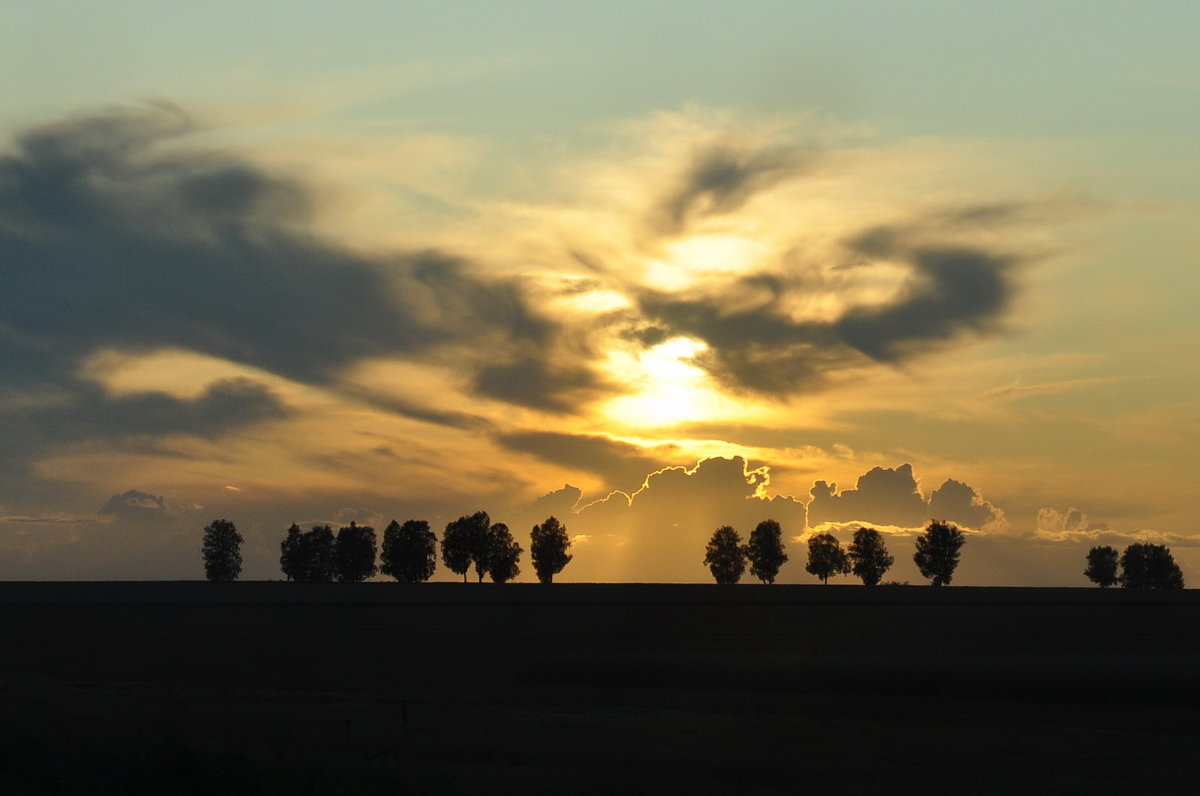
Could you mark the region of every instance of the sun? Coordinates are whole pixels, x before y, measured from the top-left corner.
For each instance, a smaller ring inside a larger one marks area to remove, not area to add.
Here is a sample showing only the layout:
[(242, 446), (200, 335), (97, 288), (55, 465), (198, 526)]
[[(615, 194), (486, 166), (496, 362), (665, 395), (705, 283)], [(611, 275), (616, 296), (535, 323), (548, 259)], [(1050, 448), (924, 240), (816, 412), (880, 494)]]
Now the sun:
[(613, 424), (633, 429), (650, 429), (674, 427), (687, 423), (713, 420), (730, 413), (729, 400), (714, 389), (707, 374), (693, 362), (694, 358), (708, 348), (704, 342), (685, 337), (675, 337), (640, 353), (620, 352), (610, 356), (609, 371), (630, 387), (630, 392), (609, 401), (602, 408), (603, 416)]

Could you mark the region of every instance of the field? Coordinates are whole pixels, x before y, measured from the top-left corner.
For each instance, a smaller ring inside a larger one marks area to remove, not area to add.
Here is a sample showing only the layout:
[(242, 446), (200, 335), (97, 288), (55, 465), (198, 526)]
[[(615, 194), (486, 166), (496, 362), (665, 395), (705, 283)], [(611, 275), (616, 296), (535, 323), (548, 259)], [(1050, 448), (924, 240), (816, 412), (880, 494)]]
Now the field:
[(50, 584), (0, 583), (1, 682), (5, 719), (0, 755), (0, 792), (471, 793), (516, 788), (527, 792), (874, 792), (904, 787), (944, 792), (1194, 792), (1200, 785), (1194, 754), (1200, 746), (1200, 592), (1136, 593), (1109, 590), (814, 586), (439, 584), (140, 583)]

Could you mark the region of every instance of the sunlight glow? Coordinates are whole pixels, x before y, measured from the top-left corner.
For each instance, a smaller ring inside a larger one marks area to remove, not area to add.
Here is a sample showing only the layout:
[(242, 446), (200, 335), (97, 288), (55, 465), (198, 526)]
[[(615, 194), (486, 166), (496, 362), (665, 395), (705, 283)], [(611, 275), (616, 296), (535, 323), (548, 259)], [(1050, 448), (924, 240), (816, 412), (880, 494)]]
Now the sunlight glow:
[(633, 393), (609, 401), (603, 408), (603, 414), (613, 422), (632, 428), (660, 428), (676, 426), (684, 423), (711, 420), (729, 411), (728, 401), (711, 386), (707, 374), (689, 360), (708, 348), (706, 343), (679, 336), (640, 353), (615, 353), (610, 361), (610, 368), (616, 376), (636, 389)]
[(736, 234), (707, 234), (692, 236), (666, 244), (663, 258), (650, 260), (646, 265), (644, 277), (647, 283), (659, 289), (676, 290), (688, 287), (706, 275), (737, 273), (749, 270), (765, 251), (765, 246), (751, 239)]

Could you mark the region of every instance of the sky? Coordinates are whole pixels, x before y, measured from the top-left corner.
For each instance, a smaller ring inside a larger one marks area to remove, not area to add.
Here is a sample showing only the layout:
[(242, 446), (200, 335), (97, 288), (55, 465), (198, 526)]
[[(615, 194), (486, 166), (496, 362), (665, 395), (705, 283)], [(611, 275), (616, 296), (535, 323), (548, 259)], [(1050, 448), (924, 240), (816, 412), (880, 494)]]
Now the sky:
[(968, 533), (954, 584), (1083, 586), (1084, 553), (1094, 544), (1167, 543), (1190, 583), (1200, 583), (1200, 321), (1193, 305), (1200, 294), (1200, 6), (1190, 2), (969, 4), (945, 2), (511, 2), (95, 4), (0, 2), (0, 580), (201, 578), (200, 531), (212, 518), (232, 519), (245, 536), (243, 579), (279, 579), (279, 545), (289, 525), (427, 519), (437, 532), (456, 517), (484, 509), (528, 547), (528, 528), (553, 514), (567, 526), (575, 558), (557, 580), (704, 582), (703, 543), (722, 524), (747, 534), (768, 516), (782, 523), (790, 557), (778, 582), (816, 582), (803, 568), (808, 536), (829, 530), (846, 543), (860, 523), (881, 529), (897, 562), (887, 580), (921, 582), (911, 557), (914, 537), (931, 518), (954, 521)]

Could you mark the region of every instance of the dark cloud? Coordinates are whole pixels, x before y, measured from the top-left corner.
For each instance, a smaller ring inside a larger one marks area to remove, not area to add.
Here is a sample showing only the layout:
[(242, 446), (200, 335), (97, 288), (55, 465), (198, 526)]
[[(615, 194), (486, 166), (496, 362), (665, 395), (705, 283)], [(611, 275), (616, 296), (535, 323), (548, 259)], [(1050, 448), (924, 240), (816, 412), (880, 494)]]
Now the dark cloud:
[(656, 208), (651, 222), (663, 234), (675, 234), (686, 228), (692, 221), (705, 216), (729, 213), (744, 205), (754, 194), (793, 174), (803, 160), (795, 150), (752, 148), (727, 143), (709, 147), (695, 156), (679, 183)]
[(555, 327), (530, 310), (516, 283), (479, 278), (464, 261), (429, 251), (372, 260), (317, 239), (303, 231), (309, 196), (299, 183), (265, 174), (231, 156), (196, 153), (167, 145), (191, 130), (180, 112), (148, 111), (79, 119), (37, 129), (19, 138), (16, 152), (0, 160), (0, 238), (8, 284), (0, 300), (7, 336), (45, 349), (58, 358), (71, 359), (103, 345), (141, 349), (170, 345), (248, 364), (301, 381), (328, 383), (348, 364), (373, 356), (422, 352), (452, 343), (489, 343), (497, 350), (546, 351)]
[(911, 528), (921, 527), (931, 519), (946, 520), (975, 530), (1002, 518), (1002, 512), (984, 499), (975, 489), (959, 481), (948, 479), (925, 499), (920, 493), (910, 464), (904, 464), (894, 469), (877, 467), (859, 477), (855, 488), (838, 491), (836, 484), (816, 480), (810, 492), (812, 499), (808, 506), (810, 524), (860, 522)]
[(808, 506), (809, 524), (815, 526), (825, 522), (855, 521), (909, 527), (922, 526), (929, 518), (928, 506), (919, 493), (910, 464), (904, 464), (894, 469), (877, 467), (859, 477), (856, 487), (838, 492), (835, 483), (816, 481), (811, 491), (812, 499)]
[(309, 237), (300, 229), (301, 186), (211, 156), (160, 152), (156, 145), (185, 131), (147, 115), (80, 120), (34, 131), (21, 138), (17, 154), (0, 159), (0, 202), (4, 265), (14, 287), (0, 295), (0, 309), (9, 329), (46, 346), (61, 357), (74, 358), (101, 345), (140, 349), (171, 345), (251, 365), (306, 382), (328, 382), (346, 365), (365, 357), (416, 350), (488, 331), (535, 343), (545, 340), (550, 329), (526, 311), (514, 285), (487, 285), (467, 275), (464, 263), (430, 252), (401, 256), (387, 262), (372, 262)]
[[(467, 262), (431, 250), (371, 258), (337, 246), (306, 232), (315, 198), (299, 183), (266, 173), (231, 154), (193, 151), (184, 140), (194, 127), (183, 112), (167, 105), (65, 120), (25, 132), (0, 160), (0, 270), (6, 278), (0, 299), (0, 446), (13, 469), (28, 473), (28, 462), (55, 444), (168, 433), (216, 435), (243, 424), (283, 415), (285, 407), (265, 386), (244, 380), (214, 384), (193, 401), (153, 393), (112, 398), (79, 374), (82, 363), (95, 351), (111, 349), (133, 354), (172, 347), (240, 363), (294, 380), (337, 388), (349, 365), (371, 357), (419, 357), (457, 367), (488, 397), (562, 411), (577, 397), (602, 388), (586, 367), (561, 352), (557, 327), (531, 310), (518, 283), (481, 277)], [(434, 422), (468, 425), (469, 420), (430, 408), (381, 401), (385, 408)]]
[(604, 436), (571, 434), (555, 432), (516, 432), (497, 436), (497, 440), (508, 449), (532, 454), (545, 461), (568, 468), (593, 473), (603, 478), (610, 489), (632, 492), (642, 486), (647, 474), (660, 469), (677, 457), (677, 449), (670, 444), (648, 449)]
[(911, 252), (909, 261), (915, 275), (899, 298), (882, 306), (853, 308), (833, 324), (839, 340), (877, 361), (897, 361), (934, 344), (951, 340), (963, 331), (985, 331), (994, 326), (1013, 293), (1007, 272), (1012, 264), (1010, 259), (967, 248), (922, 248)]
[(806, 289), (802, 280), (766, 275), (744, 278), (717, 294), (682, 296), (646, 291), (638, 299), (641, 310), (662, 336), (687, 336), (702, 340), (710, 347), (696, 361), (732, 388), (782, 396), (819, 386), (831, 372), (868, 361), (899, 363), (969, 332), (982, 333), (995, 329), (1012, 296), (1012, 259), (972, 248), (920, 246), (898, 249), (893, 231), (877, 227), (851, 241), (852, 250), (864, 256), (902, 257), (910, 271), (910, 278), (896, 296), (886, 303), (848, 307), (839, 317), (829, 320), (795, 320), (787, 308), (790, 300)]
[(569, 484), (565, 484), (562, 488), (549, 493), (537, 499), (526, 512), (533, 516), (542, 518), (550, 516), (562, 517), (564, 518), (570, 516), (578, 506), (582, 497), (582, 490)]
[(166, 513), (167, 508), (164, 497), (132, 489), (111, 497), (99, 510), (99, 514), (116, 518), (120, 520), (140, 522), (148, 522), (159, 521)]
[(65, 445), (99, 441), (130, 448), (146, 450), (162, 456), (165, 452), (154, 445), (155, 438), (173, 434), (189, 434), (212, 440), (245, 425), (287, 416), (287, 409), (272, 391), (260, 383), (242, 378), (220, 380), (209, 385), (199, 396), (186, 400), (157, 391), (118, 396), (111, 395), (94, 384), (63, 375), (63, 382), (51, 391), (41, 392), (41, 400), (12, 401), (6, 408), (0, 403), (0, 456), (7, 464), (0, 471), (0, 493), (18, 498), (32, 498), (31, 483), (36, 477), (31, 465), (37, 457)]
[(555, 413), (571, 413), (598, 396), (613, 390), (612, 386), (589, 367), (567, 363), (557, 364), (541, 356), (522, 358), (512, 362), (481, 366), (475, 378), (473, 387), (478, 394), (515, 404), (527, 406)]
[(952, 479), (948, 479), (930, 494), (928, 503), (930, 517), (948, 521), (974, 529), (980, 529), (1002, 516), (997, 508), (988, 502), (983, 500), (976, 490), (966, 484)]

